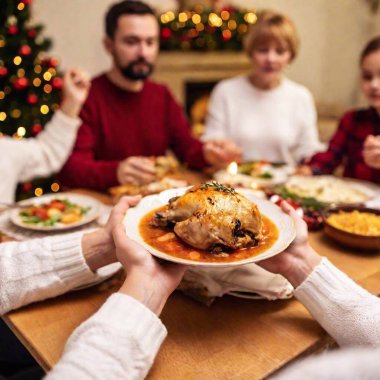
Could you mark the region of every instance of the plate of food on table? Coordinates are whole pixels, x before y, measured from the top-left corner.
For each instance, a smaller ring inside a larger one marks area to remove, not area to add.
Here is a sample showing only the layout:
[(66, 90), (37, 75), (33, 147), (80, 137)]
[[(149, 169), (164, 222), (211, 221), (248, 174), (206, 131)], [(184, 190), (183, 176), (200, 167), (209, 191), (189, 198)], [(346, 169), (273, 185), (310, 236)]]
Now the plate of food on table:
[(283, 183), (288, 179), (289, 175), (293, 173), (293, 168), (282, 162), (271, 162), (263, 160), (258, 161), (251, 161), (239, 164), (235, 162), (233, 162), (225, 169), (217, 171), (214, 175), (214, 179), (219, 182), (228, 184), (232, 186), (253, 187), (253, 188), (266, 187), (278, 184)]
[(321, 175), (319, 176), (293, 176), (286, 182), (285, 187), (291, 192), (303, 197), (310, 197), (315, 199), (318, 201), (330, 204), (359, 204), (364, 203), (370, 200), (380, 191), (380, 187), (370, 182), (346, 178), (340, 178), (330, 175)]
[(90, 197), (82, 195), (69, 193), (60, 195), (56, 194), (51, 194), (25, 200), (18, 203), (18, 207), (11, 210), (10, 219), (15, 225), (27, 229), (39, 231), (56, 231), (70, 229), (84, 225), (93, 221), (99, 216), (100, 205), (98, 201)]
[(249, 192), (241, 191), (214, 181), (191, 187), (168, 190), (159, 194), (147, 196), (135, 207), (128, 210), (124, 222), (128, 236), (141, 244), (152, 254), (162, 259), (194, 266), (213, 267), (226, 267), (246, 264), (259, 261), (275, 255), (281, 252), (291, 243), (295, 236), (295, 229), (292, 219), (273, 203), (256, 197)]
[(159, 156), (151, 158), (154, 163), (156, 174), (155, 180), (149, 183), (128, 183), (118, 186), (110, 187), (109, 192), (116, 202), (122, 195), (142, 195), (144, 196), (158, 193), (167, 189), (176, 188), (187, 186), (187, 181), (169, 177), (171, 176), (175, 176), (180, 170), (178, 161), (173, 156)]
[(294, 208), (299, 209), (310, 230), (317, 230), (323, 228), (324, 222), (324, 216), (327, 210), (339, 206), (346, 206), (361, 207), (376, 197), (380, 190), (380, 187), (372, 183), (353, 179), (340, 178), (329, 175), (322, 175), (320, 176), (293, 176), (288, 179), (285, 184), (273, 187), (266, 190), (268, 198), (274, 202), (279, 203), (283, 200), (287, 200)]

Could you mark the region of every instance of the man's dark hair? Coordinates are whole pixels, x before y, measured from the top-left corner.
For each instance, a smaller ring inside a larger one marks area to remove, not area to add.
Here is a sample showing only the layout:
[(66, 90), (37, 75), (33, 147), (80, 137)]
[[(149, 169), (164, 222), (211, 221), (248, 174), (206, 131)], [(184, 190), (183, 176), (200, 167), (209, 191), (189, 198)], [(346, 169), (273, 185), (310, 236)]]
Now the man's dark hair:
[(119, 17), (123, 15), (143, 15), (150, 14), (155, 16), (153, 9), (148, 5), (140, 1), (130, 0), (125, 0), (118, 3), (113, 4), (109, 9), (105, 17), (105, 29), (107, 37), (113, 38), (116, 30)]

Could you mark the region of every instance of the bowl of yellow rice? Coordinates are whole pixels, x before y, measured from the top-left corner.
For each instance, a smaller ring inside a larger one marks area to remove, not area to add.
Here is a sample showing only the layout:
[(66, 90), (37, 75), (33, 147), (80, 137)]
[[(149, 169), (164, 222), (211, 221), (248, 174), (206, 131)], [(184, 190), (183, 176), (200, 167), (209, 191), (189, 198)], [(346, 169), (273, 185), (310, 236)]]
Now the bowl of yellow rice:
[(343, 206), (329, 209), (325, 215), (324, 224), (324, 230), (327, 235), (338, 242), (352, 248), (371, 250), (380, 250), (380, 210), (363, 207), (347, 206)]

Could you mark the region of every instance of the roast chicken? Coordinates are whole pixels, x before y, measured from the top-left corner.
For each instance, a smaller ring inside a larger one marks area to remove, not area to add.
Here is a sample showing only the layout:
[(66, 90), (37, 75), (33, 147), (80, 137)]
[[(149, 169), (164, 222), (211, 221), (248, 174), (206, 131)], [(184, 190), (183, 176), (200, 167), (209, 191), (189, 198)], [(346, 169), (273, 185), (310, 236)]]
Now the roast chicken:
[(157, 212), (152, 223), (157, 226), (174, 226), (174, 233), (186, 243), (196, 248), (216, 252), (239, 249), (256, 245), (261, 236), (262, 220), (261, 215), (256, 205), (233, 189), (217, 183), (199, 185), (190, 189), (183, 195), (170, 199), (168, 209), (162, 212)]

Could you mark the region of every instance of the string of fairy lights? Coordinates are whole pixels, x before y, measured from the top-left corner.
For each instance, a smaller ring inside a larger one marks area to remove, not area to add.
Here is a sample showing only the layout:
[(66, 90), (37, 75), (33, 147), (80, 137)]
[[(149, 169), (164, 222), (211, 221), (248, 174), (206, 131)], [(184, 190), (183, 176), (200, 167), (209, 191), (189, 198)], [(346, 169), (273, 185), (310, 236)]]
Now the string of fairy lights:
[(255, 23), (257, 19), (256, 11), (242, 11), (236, 8), (231, 7), (227, 7), (219, 11), (206, 8), (201, 5), (197, 5), (193, 9), (179, 12), (168, 11), (161, 14), (159, 18), (161, 34), (161, 50), (203, 50), (207, 51), (218, 50), (241, 50), (243, 37), (247, 33), (249, 26)]
[[(0, 4), (0, 19), (4, 21), (0, 22), (0, 138), (4, 135), (8, 135), (18, 140), (38, 135), (59, 105), (62, 87), (63, 83), (57, 68), (59, 62), (58, 58), (45, 56), (51, 44), (50, 40), (41, 35), (44, 26), (34, 23), (31, 18), (30, 11), (31, 0), (2, 0)], [(44, 189), (31, 183), (23, 183), (22, 192), (39, 196), (44, 193)], [(59, 192), (59, 185), (56, 181), (48, 185), (52, 192)]]

